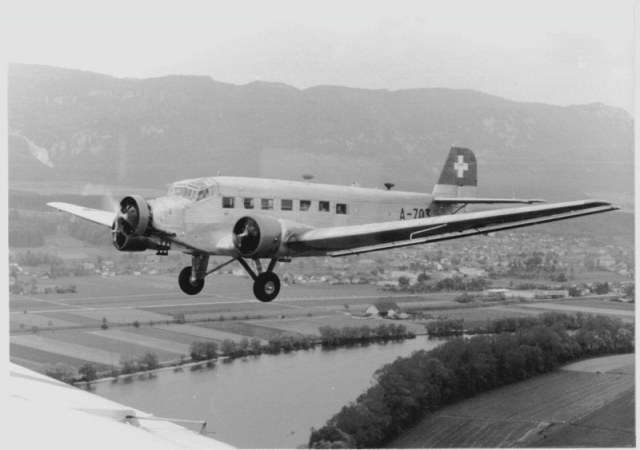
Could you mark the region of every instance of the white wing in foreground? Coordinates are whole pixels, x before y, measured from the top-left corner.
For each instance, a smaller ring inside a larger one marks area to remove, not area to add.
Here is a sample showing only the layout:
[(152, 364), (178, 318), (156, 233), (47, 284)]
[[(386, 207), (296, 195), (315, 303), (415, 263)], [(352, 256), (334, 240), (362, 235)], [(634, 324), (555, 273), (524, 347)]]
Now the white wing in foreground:
[(431, 218), (316, 229), (303, 232), (292, 236), (286, 243), (289, 247), (299, 252), (325, 250), (330, 256), (340, 256), (363, 253), (464, 237), (578, 217), (620, 209), (606, 202), (591, 200), (561, 203), (441, 216)]
[(59, 202), (51, 202), (46, 205), (71, 214), (92, 222), (101, 225), (111, 228), (117, 213), (111, 212), (89, 208), (71, 204)]

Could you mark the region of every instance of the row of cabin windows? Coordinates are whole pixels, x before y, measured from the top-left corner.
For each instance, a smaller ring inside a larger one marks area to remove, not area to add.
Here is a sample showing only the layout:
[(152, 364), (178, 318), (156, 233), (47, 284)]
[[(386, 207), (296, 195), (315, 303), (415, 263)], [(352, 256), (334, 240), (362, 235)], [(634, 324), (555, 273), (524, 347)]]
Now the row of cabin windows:
[[(280, 209), (283, 211), (293, 211), (294, 209), (293, 200), (289, 199), (280, 199)], [(265, 210), (274, 210), (274, 199), (264, 199), (260, 199), (260, 209)], [(222, 197), (222, 207), (226, 209), (235, 208), (235, 197)], [(256, 209), (256, 199), (252, 198), (242, 198), (242, 204), (245, 209)], [(299, 200), (299, 211), (309, 211), (311, 208), (311, 200)], [(336, 214), (347, 214), (347, 204), (343, 203), (335, 203), (335, 210)], [(318, 201), (318, 211), (326, 212), (330, 211), (330, 201)]]

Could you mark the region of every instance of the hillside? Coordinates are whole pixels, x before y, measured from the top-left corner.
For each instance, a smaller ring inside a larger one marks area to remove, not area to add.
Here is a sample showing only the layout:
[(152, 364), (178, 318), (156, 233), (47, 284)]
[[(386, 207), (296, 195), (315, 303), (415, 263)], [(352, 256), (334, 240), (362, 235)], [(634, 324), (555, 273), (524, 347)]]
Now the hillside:
[(314, 173), (316, 181), (379, 186), (389, 180), (402, 190), (430, 190), (451, 144), (471, 147), (479, 157), (480, 195), (529, 196), (558, 200), (597, 195), (611, 201), (633, 194), (633, 120), (626, 111), (598, 104), (563, 107), (550, 105), (516, 102), (469, 90), (425, 89), (391, 91), (322, 86), (301, 90), (281, 84), (260, 82), (239, 86), (217, 82), (202, 76), (172, 76), (150, 79), (121, 79), (99, 74), (41, 66), (12, 64), (8, 70), (9, 174), (10, 182), (72, 180), (162, 188), (171, 180), (216, 174), (257, 176), (299, 179), (303, 173)]

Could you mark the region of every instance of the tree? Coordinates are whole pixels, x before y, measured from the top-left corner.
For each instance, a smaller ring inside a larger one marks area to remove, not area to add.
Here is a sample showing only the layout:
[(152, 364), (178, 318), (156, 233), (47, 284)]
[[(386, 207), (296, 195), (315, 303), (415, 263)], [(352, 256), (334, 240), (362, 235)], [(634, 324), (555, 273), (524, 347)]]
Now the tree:
[(82, 381), (90, 382), (97, 379), (97, 373), (96, 369), (93, 365), (89, 363), (85, 363), (78, 369), (78, 373), (80, 376)]
[(224, 355), (231, 357), (235, 356), (235, 354), (237, 350), (237, 344), (233, 341), (229, 339), (227, 339), (222, 342), (221, 351)]
[(156, 354), (151, 352), (147, 352), (140, 360), (139, 363), (141, 370), (153, 370), (159, 367), (159, 362), (158, 358)]
[(50, 377), (72, 385), (77, 376), (76, 370), (72, 367), (66, 364), (62, 363), (56, 363), (55, 365), (51, 366), (45, 370), (45, 374)]
[(429, 280), (430, 280), (430, 276), (423, 272), (418, 275), (417, 280), (419, 283), (423, 283)]
[(207, 342), (193, 342), (190, 347), (190, 355), (193, 362), (198, 361), (212, 359), (217, 356), (218, 347), (216, 342), (211, 341)]
[(121, 370), (122, 374), (130, 374), (139, 371), (139, 363), (137, 359), (129, 357), (121, 356), (120, 361)]
[(260, 340), (256, 338), (252, 338), (250, 342), (250, 347), (251, 353), (257, 355), (261, 353), (262, 349), (262, 345)]
[(610, 287), (607, 281), (602, 283), (596, 283), (594, 287), (594, 292), (599, 295), (601, 295), (606, 294), (610, 292)]

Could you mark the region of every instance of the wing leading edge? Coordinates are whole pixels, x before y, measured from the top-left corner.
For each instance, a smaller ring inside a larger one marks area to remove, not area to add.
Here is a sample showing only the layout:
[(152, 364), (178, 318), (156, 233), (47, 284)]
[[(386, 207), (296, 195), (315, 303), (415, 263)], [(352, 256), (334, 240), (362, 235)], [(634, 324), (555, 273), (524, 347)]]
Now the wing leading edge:
[(430, 218), (326, 228), (309, 230), (293, 236), (288, 241), (286, 245), (299, 252), (324, 250), (331, 256), (343, 256), (459, 238), (556, 221), (616, 210), (620, 208), (606, 202), (594, 200), (587, 200), (562, 203), (540, 205), (434, 217)]
[(104, 226), (111, 228), (117, 213), (89, 208), (71, 204), (59, 202), (51, 202), (46, 205), (71, 214), (92, 222)]

